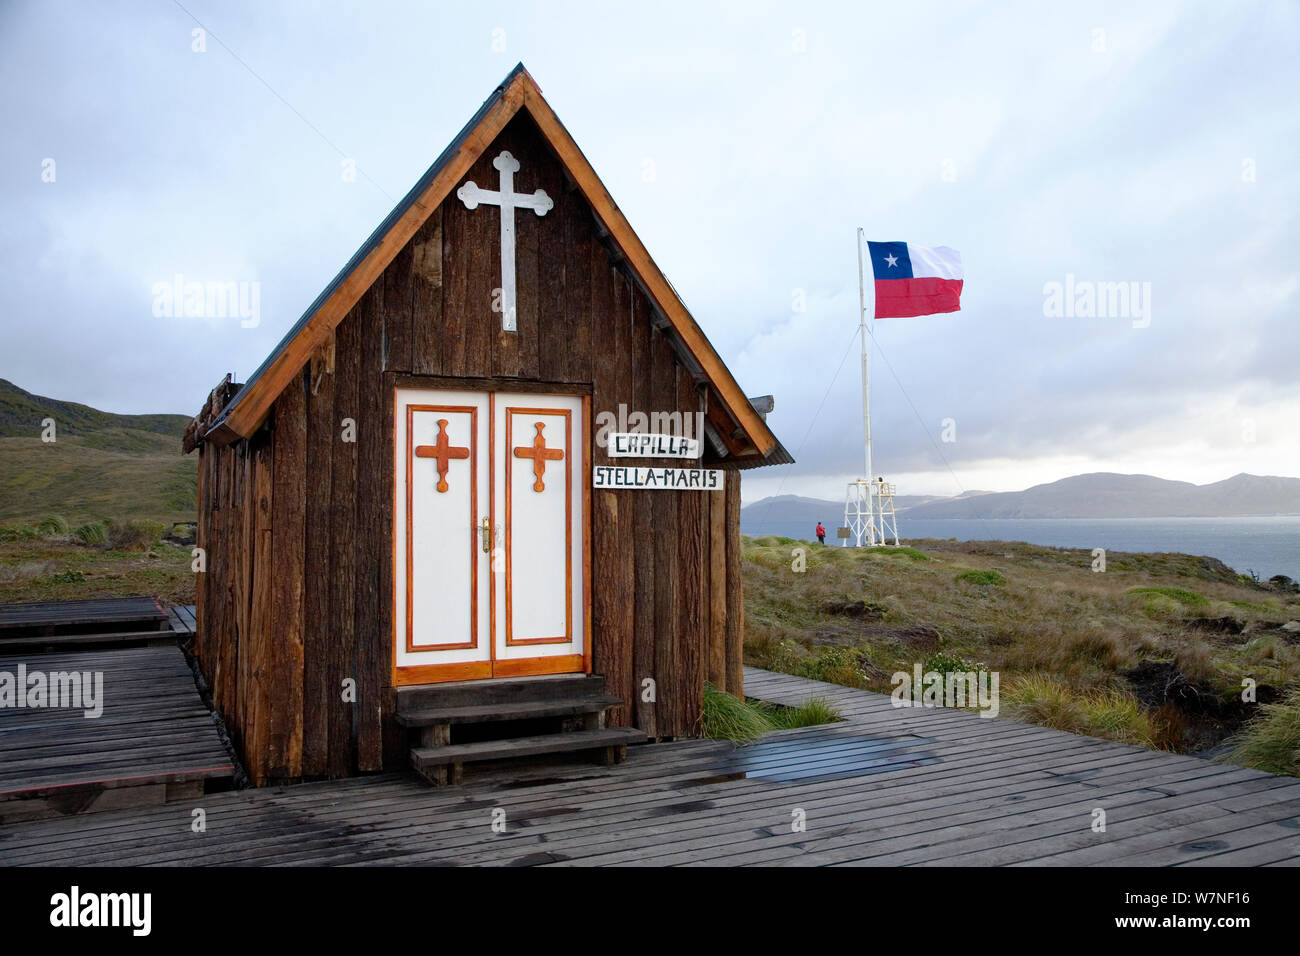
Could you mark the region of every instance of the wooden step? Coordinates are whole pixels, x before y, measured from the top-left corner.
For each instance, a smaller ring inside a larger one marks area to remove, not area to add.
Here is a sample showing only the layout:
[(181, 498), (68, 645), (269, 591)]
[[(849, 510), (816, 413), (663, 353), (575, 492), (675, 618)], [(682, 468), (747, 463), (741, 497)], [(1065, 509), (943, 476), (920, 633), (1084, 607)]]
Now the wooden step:
[(646, 742), (645, 732), (634, 728), (607, 728), (596, 730), (587, 730), (445, 746), (412, 748), (410, 753), (412, 765), (418, 770), (454, 764), (513, 758), (553, 753), (576, 752)]
[(398, 687), (396, 712), (411, 713), (426, 709), (524, 703), (545, 700), (568, 700), (605, 695), (605, 682), (602, 675), (573, 674), (542, 677), (508, 678), (463, 681)]
[(0, 636), (44, 636), (60, 634), (85, 634), (94, 632), (162, 630), (169, 630), (168, 618), (162, 606), (149, 597), (94, 599), (0, 605)]
[(553, 717), (567, 717), (601, 712), (622, 702), (619, 697), (603, 695), (566, 699), (526, 701), (518, 703), (493, 703), (453, 707), (435, 707), (396, 713), (397, 722), (408, 727), (423, 727), (441, 724), (465, 724)]
[(162, 645), (175, 645), (179, 635), (172, 631), (149, 630), (145, 631), (112, 632), (81, 634), (34, 635), (11, 637), (0, 634), (0, 654), (32, 654), (48, 652), (110, 649)]

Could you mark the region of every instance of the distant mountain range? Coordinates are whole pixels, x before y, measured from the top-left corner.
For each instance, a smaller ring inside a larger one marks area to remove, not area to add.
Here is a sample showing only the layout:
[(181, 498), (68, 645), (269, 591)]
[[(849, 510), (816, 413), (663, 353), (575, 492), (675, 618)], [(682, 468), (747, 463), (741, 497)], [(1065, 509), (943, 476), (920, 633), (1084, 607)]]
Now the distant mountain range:
[[(25, 519), (59, 513), (71, 521), (105, 517), (193, 520), (196, 512), (197, 456), (182, 457), (180, 440), (190, 419), (183, 415), (121, 415), (97, 410), (88, 406), (35, 395), (0, 378), (0, 519)], [(43, 420), (54, 419), (54, 442), (42, 441)]]
[[(1070, 477), (1017, 492), (968, 492), (958, 497), (900, 496), (894, 500), (897, 512), (913, 518), (1099, 518), (1226, 517), (1261, 515), (1300, 514), (1300, 478), (1241, 475), (1203, 486), (1144, 475), (1093, 473)], [(758, 522), (794, 520), (814, 524), (820, 519), (831, 529), (842, 521), (844, 502), (784, 495), (763, 499), (741, 508), (742, 531)]]
[[(751, 533), (749, 527), (757, 520), (763, 521), (776, 520), (783, 521), (794, 520), (814, 526), (819, 520), (834, 533), (834, 529), (843, 519), (844, 501), (832, 501), (793, 495), (782, 495), (765, 498), (741, 508), (742, 533)], [(984, 494), (989, 492), (971, 491), (962, 496), (954, 497), (914, 495), (910, 496), (900, 495), (895, 498), (895, 510), (900, 514), (907, 510), (932, 503), (955, 502), (967, 497)]]
[[(196, 456), (182, 457), (179, 442), (189, 419), (186, 415), (117, 415), (79, 404), (34, 395), (0, 378), (0, 519), (27, 518), (53, 512), (73, 517), (136, 517), (192, 519), (196, 505)], [(895, 499), (897, 512), (912, 518), (1084, 518), (1229, 517), (1259, 515), (1300, 514), (1300, 478), (1240, 475), (1202, 486), (1143, 475), (1092, 473), (1008, 493), (971, 491), (955, 497), (904, 495)], [(844, 503), (783, 494), (742, 507), (741, 530), (753, 534), (763, 523), (794, 521), (812, 526), (821, 520), (832, 533), (842, 520)], [(41, 441), (42, 420), (53, 417), (57, 426), (57, 442)]]

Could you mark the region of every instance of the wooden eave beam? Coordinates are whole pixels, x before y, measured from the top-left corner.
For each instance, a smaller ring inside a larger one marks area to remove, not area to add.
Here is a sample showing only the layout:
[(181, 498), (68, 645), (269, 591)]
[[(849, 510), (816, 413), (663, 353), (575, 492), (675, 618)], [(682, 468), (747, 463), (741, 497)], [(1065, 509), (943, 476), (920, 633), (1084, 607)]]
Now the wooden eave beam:
[(745, 447), (737, 441), (737, 433), (743, 434), (743, 430), (734, 421), (727, 411), (714, 402), (709, 402), (706, 414), (706, 421), (711, 424), (728, 451), (729, 456), (737, 456), (744, 453)]

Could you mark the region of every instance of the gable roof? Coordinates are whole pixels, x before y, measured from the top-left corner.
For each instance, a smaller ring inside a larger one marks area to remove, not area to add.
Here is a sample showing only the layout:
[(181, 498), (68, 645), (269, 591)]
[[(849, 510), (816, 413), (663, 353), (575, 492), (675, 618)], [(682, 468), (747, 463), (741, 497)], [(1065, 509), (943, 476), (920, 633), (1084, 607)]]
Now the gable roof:
[[(738, 452), (752, 464), (773, 464), (793, 461), (747, 398), (663, 273), (658, 268), (589, 163), (542, 96), (540, 89), (521, 62), (514, 68), (427, 171), (308, 308), (264, 362), (226, 404), (203, 438), (223, 444), (253, 435), (266, 418), (277, 397), (396, 256), (517, 113), (527, 111), (623, 256), (629, 270), (657, 309), (683, 362), (696, 377), (709, 385), (737, 427), (721, 443)], [(731, 430), (718, 421), (711, 402), (710, 427), (717, 433)]]

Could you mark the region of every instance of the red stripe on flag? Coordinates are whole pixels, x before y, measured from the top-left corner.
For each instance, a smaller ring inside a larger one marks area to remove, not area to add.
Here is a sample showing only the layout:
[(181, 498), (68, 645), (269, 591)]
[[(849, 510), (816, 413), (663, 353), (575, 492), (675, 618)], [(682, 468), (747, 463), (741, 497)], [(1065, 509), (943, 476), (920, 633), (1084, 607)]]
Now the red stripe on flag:
[(963, 280), (939, 278), (912, 278), (908, 279), (875, 279), (875, 318), (919, 316), (959, 311)]

